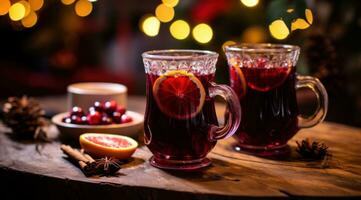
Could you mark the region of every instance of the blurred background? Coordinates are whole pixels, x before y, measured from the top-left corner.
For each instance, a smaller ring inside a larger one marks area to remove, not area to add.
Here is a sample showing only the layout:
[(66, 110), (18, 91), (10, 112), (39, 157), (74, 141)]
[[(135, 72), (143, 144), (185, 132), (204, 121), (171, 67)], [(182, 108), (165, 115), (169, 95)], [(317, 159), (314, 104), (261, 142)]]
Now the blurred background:
[(222, 50), (222, 46), (236, 42), (251, 42), (256, 43), (265, 42), (294, 44), (302, 47), (301, 56), (297, 67), (298, 73), (318, 77), (325, 85), (330, 97), (329, 113), (326, 120), (357, 126), (361, 125), (361, 1), (353, 0), (341, 1), (321, 0), (161, 0), (12, 0), (0, 0), (0, 95), (1, 99), (14, 95), (44, 96), (65, 94), (67, 84), (84, 81), (101, 81), (122, 83), (129, 87), (129, 95), (145, 95), (145, 79), (141, 53), (148, 50), (174, 48), (208, 49), (219, 52), (221, 56), (217, 65), (217, 83), (228, 83), (228, 69)]

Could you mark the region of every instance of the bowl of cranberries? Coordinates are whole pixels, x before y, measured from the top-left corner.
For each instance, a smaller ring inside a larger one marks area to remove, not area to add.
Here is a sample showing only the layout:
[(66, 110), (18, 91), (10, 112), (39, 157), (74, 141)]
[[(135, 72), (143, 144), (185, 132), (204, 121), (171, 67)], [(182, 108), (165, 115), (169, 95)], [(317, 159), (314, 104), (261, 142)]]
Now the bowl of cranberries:
[(80, 135), (87, 132), (91, 132), (108, 133), (124, 135), (131, 136), (135, 136), (142, 130), (144, 115), (132, 111), (126, 110), (125, 106), (120, 105), (115, 101), (108, 101), (104, 102), (96, 101), (92, 106), (86, 109), (76, 106), (71, 109), (71, 111), (58, 114), (53, 117), (52, 120), (62, 134), (76, 138)]

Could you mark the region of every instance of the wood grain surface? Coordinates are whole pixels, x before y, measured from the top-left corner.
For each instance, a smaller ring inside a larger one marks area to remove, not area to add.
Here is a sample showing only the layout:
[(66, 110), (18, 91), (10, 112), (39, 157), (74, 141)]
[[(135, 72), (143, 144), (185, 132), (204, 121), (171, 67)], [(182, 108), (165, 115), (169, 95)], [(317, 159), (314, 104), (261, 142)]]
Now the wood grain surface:
[[(48, 144), (35, 144), (31, 142), (17, 142), (9, 138), (7, 134), (0, 134), (0, 190), (2, 194), (11, 195), (9, 199), (29, 198), (34, 199), (163, 199), (222, 199), (277, 198), (311, 199), (322, 197), (328, 198), (355, 199), (361, 198), (361, 129), (333, 123), (325, 122), (313, 128), (301, 130), (289, 143), (291, 150), (291, 155), (283, 160), (276, 160), (261, 158), (233, 151), (232, 146), (234, 139), (230, 138), (219, 142), (208, 156), (212, 161), (212, 165), (204, 170), (192, 173), (165, 171), (153, 167), (147, 162), (151, 155), (147, 148), (143, 146), (138, 149), (131, 160), (123, 166), (116, 177), (98, 177), (86, 178), (80, 170), (66, 159), (60, 149), (61, 141), (57, 140)], [(301, 160), (295, 151), (295, 140), (300, 140), (306, 137), (324, 142), (328, 145), (333, 156), (329, 163), (329, 168), (322, 168), (321, 162), (312, 162)], [(145, 103), (143, 98), (130, 99), (130, 109), (141, 111)], [(65, 100), (60, 98), (49, 100), (43, 100), (44, 104), (48, 106), (50, 101), (56, 105)], [(52, 137), (56, 138), (58, 133), (53, 126)], [(0, 132), (6, 132), (5, 128), (1, 128)]]

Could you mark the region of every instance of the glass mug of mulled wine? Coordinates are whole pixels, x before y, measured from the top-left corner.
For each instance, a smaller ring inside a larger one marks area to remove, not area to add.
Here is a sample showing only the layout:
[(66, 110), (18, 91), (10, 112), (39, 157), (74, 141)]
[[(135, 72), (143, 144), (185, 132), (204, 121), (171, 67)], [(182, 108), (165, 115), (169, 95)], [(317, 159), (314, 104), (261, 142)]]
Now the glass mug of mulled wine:
[[(318, 79), (313, 77), (296, 75), (296, 65), (300, 51), (298, 46), (275, 44), (236, 44), (224, 47), (229, 67), (231, 88), (237, 93), (242, 109), (241, 115), (242, 121), (234, 137), (239, 141), (234, 147), (236, 151), (241, 151), (263, 156), (277, 156), (286, 155), (290, 152), (287, 143), (300, 129), (314, 126), (323, 121), (327, 112), (328, 106), (328, 96), (324, 87)], [(307, 88), (314, 92), (317, 98), (317, 107), (314, 113), (310, 116), (303, 116), (299, 114), (296, 96), (296, 91), (302, 88)]]
[[(192, 50), (157, 50), (146, 52), (142, 54), (146, 76), (146, 92), (147, 100), (144, 124), (145, 133), (144, 138), (145, 143), (154, 156), (150, 159), (150, 164), (156, 167), (165, 169), (188, 170), (193, 170), (208, 166), (211, 162), (206, 156), (216, 144), (217, 140), (228, 137), (234, 134), (238, 127), (240, 122), (240, 112), (241, 110), (237, 96), (229, 86), (225, 85), (219, 85), (214, 83), (218, 54), (210, 51)], [(221, 96), (227, 103), (227, 107), (230, 111), (227, 116), (228, 119), (224, 126), (219, 126), (215, 110), (214, 99), (215, 96)]]

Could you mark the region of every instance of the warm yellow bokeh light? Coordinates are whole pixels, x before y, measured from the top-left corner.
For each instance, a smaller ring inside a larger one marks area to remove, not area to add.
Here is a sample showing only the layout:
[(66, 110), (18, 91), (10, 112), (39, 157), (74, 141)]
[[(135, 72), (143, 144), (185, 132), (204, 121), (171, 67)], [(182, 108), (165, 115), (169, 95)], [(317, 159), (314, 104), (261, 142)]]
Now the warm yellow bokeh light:
[(199, 24), (193, 28), (192, 34), (195, 40), (200, 43), (207, 43), (211, 40), (213, 36), (213, 32), (212, 29), (209, 25), (202, 23), (200, 24)]
[(298, 18), (296, 20), (291, 23), (291, 31), (293, 31), (299, 29), (306, 29), (310, 26), (304, 19)]
[(77, 15), (83, 17), (88, 16), (91, 12), (93, 8), (92, 3), (87, 0), (80, 0), (76, 2), (75, 7), (75, 11)]
[(29, 0), (29, 3), (32, 10), (36, 11), (42, 8), (42, 7), (44, 3), (44, 1), (42, 0)]
[(157, 18), (153, 16), (149, 16), (143, 21), (142, 26), (142, 31), (148, 36), (153, 37), (157, 35), (158, 35), (160, 27), (160, 22)]
[(10, 8), (9, 11), (9, 15), (10, 19), (14, 21), (18, 21), (22, 19), (23, 18), (24, 18), (26, 10), (23, 4), (22, 4), (18, 2), (18, 3), (13, 4)]
[(226, 46), (237, 44), (236, 43), (236, 42), (231, 40), (227, 41), (222, 44), (222, 48), (224, 51)]
[(310, 9), (306, 9), (305, 12), (306, 19), (310, 25), (311, 24), (313, 23), (313, 15), (311, 10)]
[(61, 0), (62, 3), (66, 5), (69, 5), (75, 2), (75, 0)]
[(265, 42), (267, 38), (267, 34), (265, 28), (264, 28), (260, 26), (250, 26), (252, 27), (247, 28), (243, 33), (241, 38), (242, 42), (253, 43), (258, 43)]
[(31, 11), (28, 16), (27, 16), (21, 20), (21, 22), (23, 26), (28, 28), (33, 27), (36, 23), (38, 18), (35, 12), (33, 11)]
[(167, 22), (171, 21), (174, 17), (174, 11), (173, 7), (169, 7), (164, 4), (161, 4), (156, 8), (155, 13), (156, 17), (160, 20), (159, 21), (163, 22)]
[(170, 27), (170, 32), (171, 34), (175, 39), (182, 40), (186, 38), (187, 38), (190, 33), (190, 27), (188, 23), (186, 21), (182, 20), (178, 20), (174, 22), (173, 22)]
[(288, 28), (283, 20), (279, 19), (272, 22), (269, 26), (269, 30), (272, 36), (277, 39), (280, 40), (284, 39), (288, 36), (290, 32)]
[(23, 0), (22, 0), (17, 3), (21, 3), (24, 7), (25, 9), (25, 13), (24, 17), (25, 17), (30, 13), (31, 9), (30, 5), (27, 1)]
[(11, 4), (10, 0), (0, 0), (0, 15), (4, 15), (7, 14), (11, 5)]
[(175, 7), (179, 2), (179, 0), (162, 0), (162, 1), (166, 6), (171, 7)]
[(248, 7), (252, 7), (256, 6), (259, 2), (259, 0), (241, 0), (241, 1), (244, 5)]
[(289, 8), (288, 10), (287, 8), (287, 13), (291, 13), (295, 11), (294, 10), (293, 8)]

